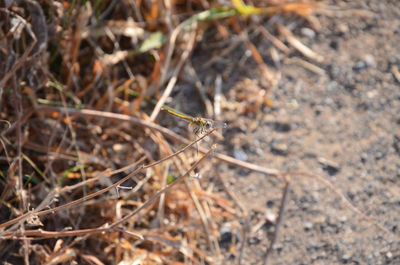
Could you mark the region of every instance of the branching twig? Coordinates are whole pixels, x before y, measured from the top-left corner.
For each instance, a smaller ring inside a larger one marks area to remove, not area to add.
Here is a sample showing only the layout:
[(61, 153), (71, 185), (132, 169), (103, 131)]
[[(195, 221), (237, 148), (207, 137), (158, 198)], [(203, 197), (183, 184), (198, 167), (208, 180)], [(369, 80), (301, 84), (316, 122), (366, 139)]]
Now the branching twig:
[[(183, 174), (178, 177), (174, 182), (166, 186), (157, 192), (153, 194), (150, 198), (139, 207), (129, 214), (121, 219), (109, 225), (104, 225), (100, 227), (95, 228), (70, 231), (55, 232), (51, 231), (44, 231), (40, 229), (23, 231), (23, 233), (17, 232), (4, 232), (2, 235), (3, 238), (13, 239), (20, 238), (32, 237), (49, 238), (62, 237), (82, 235), (105, 232), (109, 232), (115, 230), (119, 226), (137, 214), (142, 210), (153, 204), (156, 199), (162, 194), (166, 192), (171, 189), (179, 183), (180, 183), (196, 168), (206, 159), (208, 158), (215, 149), (217, 145), (215, 145), (201, 158), (188, 170)], [(129, 174), (130, 178), (133, 173), (137, 173), (143, 169), (142, 167), (133, 172)], [(114, 185), (121, 182), (122, 180), (112, 185), (113, 188), (117, 186)], [(123, 179), (126, 181), (128, 176)], [(87, 197), (91, 195), (85, 196)]]
[[(107, 170), (101, 173), (98, 177), (81, 182), (75, 185), (65, 187), (61, 189), (56, 189), (50, 192), (46, 197), (40, 204), (36, 209), (11, 220), (7, 222), (0, 224), (0, 229), (4, 228), (17, 223), (24, 221), (32, 215), (39, 216), (45, 215), (50, 213), (54, 213), (60, 210), (65, 209), (74, 205), (79, 204), (83, 200), (87, 200), (93, 198), (102, 194), (112, 189), (117, 187), (124, 182), (135, 175), (148, 168), (153, 167), (183, 152), (194, 145), (208, 135), (207, 134), (202, 137), (191, 143), (182, 149), (175, 153), (160, 160), (145, 166), (143, 166), (137, 169), (124, 178), (117, 182), (111, 186), (94, 193), (90, 194), (85, 197), (63, 205), (48, 210), (40, 211), (44, 208), (50, 205), (54, 199), (56, 197), (63, 193), (68, 192), (77, 188), (99, 180), (103, 178), (112, 176), (137, 166), (137, 163), (132, 164), (120, 169), (113, 171)], [(12, 231), (17, 227), (13, 227), (7, 230)], [(208, 133), (211, 134), (215, 130), (213, 130)]]
[[(63, 113), (67, 112), (73, 115), (92, 117), (104, 118), (112, 120), (128, 122), (139, 126), (152, 129), (160, 132), (164, 135), (170, 139), (187, 145), (191, 142), (170, 130), (166, 128), (151, 122), (144, 121), (137, 118), (126, 115), (108, 112), (99, 111), (95, 110), (83, 109), (78, 109), (55, 107), (39, 105), (36, 110), (38, 111), (51, 112), (55, 111), (56, 112)], [(229, 156), (219, 153), (215, 153), (213, 157), (223, 162), (267, 175), (276, 176), (280, 175), (279, 170), (271, 168), (267, 168), (239, 160)], [(199, 146), (199, 151), (203, 153), (207, 153), (207, 149)]]
[[(160, 132), (170, 139), (186, 144), (190, 144), (190, 141), (182, 137), (168, 129), (153, 123), (144, 121), (127, 115), (84, 109), (81, 110), (75, 109), (44, 106), (38, 106), (37, 111), (47, 111), (49, 112), (54, 111), (62, 113), (67, 112), (78, 115), (84, 116), (88, 116), (111, 119), (119, 121), (125, 121), (144, 127), (156, 130)], [(345, 196), (333, 186), (330, 182), (319, 176), (303, 172), (286, 172), (287, 175), (307, 176), (318, 180), (337, 194), (346, 202), (346, 205), (349, 209), (358, 214), (365, 220), (377, 226), (381, 231), (390, 232), (374, 220), (366, 216), (359, 210), (351, 204)], [(277, 177), (281, 175), (280, 170), (267, 168), (246, 162), (238, 160), (232, 157), (219, 153), (215, 153), (213, 157), (221, 161), (250, 170), (264, 174)], [(199, 147), (199, 151), (203, 153), (207, 151), (204, 147)], [(195, 148), (193, 144), (191, 148)]]

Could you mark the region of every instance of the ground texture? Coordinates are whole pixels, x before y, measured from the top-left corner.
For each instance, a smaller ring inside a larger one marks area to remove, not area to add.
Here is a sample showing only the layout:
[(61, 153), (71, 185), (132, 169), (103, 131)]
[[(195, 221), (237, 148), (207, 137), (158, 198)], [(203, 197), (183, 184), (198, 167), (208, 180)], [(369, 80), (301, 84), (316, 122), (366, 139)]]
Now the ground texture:
[[(325, 17), (320, 18), (321, 28), (315, 35), (301, 34), (307, 31), (299, 27), (297, 32), (302, 41), (324, 57), (323, 74), (317, 74), (291, 62), (282, 66), (282, 78), (277, 89), (270, 92), (274, 105), (257, 115), (250, 114), (237, 118), (233, 115), (232, 122), (242, 124), (246, 129), (228, 130), (228, 139), (240, 138), (240, 142), (230, 143), (236, 148), (237, 156), (241, 157), (241, 151), (246, 154), (248, 161), (286, 171), (304, 171), (322, 176), (328, 180), (362, 212), (384, 226), (390, 233), (383, 232), (361, 218), (342, 203), (338, 196), (315, 179), (293, 176), (290, 197), (278, 241), (275, 247), (271, 264), (400, 264), (400, 233), (399, 229), (400, 213), (400, 84), (393, 71), (400, 63), (400, 5), (395, 1), (356, 1), (353, 6), (366, 7), (374, 13), (371, 17), (352, 11), (334, 19)], [(270, 212), (276, 213), (280, 202), (282, 183), (259, 174), (227, 170), (226, 175), (231, 180), (233, 188), (252, 214), (255, 223)], [(266, 225), (250, 237), (250, 247), (246, 252), (244, 264), (262, 264), (265, 250), (270, 241), (272, 228)], [(242, 89), (251, 86), (260, 86), (260, 81), (249, 76), (250, 80), (244, 81)], [(230, 149), (232, 156), (236, 150)], [(263, 44), (257, 47), (262, 50)]]

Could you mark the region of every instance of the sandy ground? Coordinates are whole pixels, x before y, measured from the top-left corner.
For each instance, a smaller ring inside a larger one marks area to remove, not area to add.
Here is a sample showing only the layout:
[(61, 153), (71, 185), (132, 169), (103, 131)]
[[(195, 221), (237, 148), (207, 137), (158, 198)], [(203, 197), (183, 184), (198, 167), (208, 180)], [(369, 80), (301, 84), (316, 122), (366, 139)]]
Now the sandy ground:
[[(315, 179), (293, 176), (290, 194), (280, 234), (272, 256), (271, 264), (400, 264), (400, 233), (398, 225), (400, 220), (400, 82), (393, 73), (396, 67), (400, 67), (400, 3), (395, 1), (358, 1), (350, 4), (355, 8), (372, 11), (373, 14), (352, 10), (318, 18), (322, 28), (316, 31), (297, 24), (294, 31), (301, 41), (324, 57), (324, 63), (313, 63), (323, 69), (322, 73), (311, 72), (289, 58), (281, 68), (282, 76), (277, 89), (270, 91), (270, 97), (275, 104), (271, 107), (264, 107), (260, 113), (250, 113), (239, 117), (224, 114), (231, 126), (226, 130), (226, 153), (251, 162), (285, 171), (301, 171), (316, 174), (328, 180), (364, 214), (374, 219), (388, 231), (382, 231), (347, 207), (339, 196)], [(264, 218), (278, 213), (283, 185), (282, 181), (259, 174), (222, 166), (225, 177), (229, 179), (231, 186), (250, 213), (252, 228)], [(250, 247), (246, 249), (243, 264), (263, 264), (264, 255), (275, 227), (267, 223), (260, 229), (251, 234), (248, 243)], [(237, 74), (234, 87), (230, 88), (229, 80), (224, 84), (228, 102), (230, 94), (241, 89), (251, 91), (251, 86), (262, 87), (262, 81), (251, 70), (257, 66), (251, 58), (244, 62), (245, 66), (232, 71)], [(270, 44), (263, 40), (255, 41), (259, 51), (267, 51)], [(246, 47), (242, 47), (237, 56), (231, 57), (236, 60), (241, 58)], [(299, 54), (292, 54), (292, 58), (297, 57), (304, 58)], [(226, 265), (232, 261), (227, 258)]]

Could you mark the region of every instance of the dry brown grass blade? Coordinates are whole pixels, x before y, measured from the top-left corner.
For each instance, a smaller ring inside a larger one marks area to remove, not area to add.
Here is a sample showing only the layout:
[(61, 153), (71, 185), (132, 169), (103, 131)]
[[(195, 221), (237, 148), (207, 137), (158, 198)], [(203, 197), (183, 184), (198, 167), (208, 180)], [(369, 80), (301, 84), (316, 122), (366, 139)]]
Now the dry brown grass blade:
[[(150, 234), (144, 236), (144, 238), (150, 241), (160, 242), (160, 243), (178, 248), (182, 254), (189, 258), (192, 263), (197, 264), (201, 264), (194, 256), (193, 254), (197, 254), (200, 258), (206, 261), (210, 264), (215, 264), (213, 261), (214, 259), (202, 251), (197, 248), (196, 246), (190, 245), (186, 242), (183, 240), (174, 240), (170, 238), (168, 238), (164, 235), (155, 235), (151, 233), (148, 233)], [(178, 265), (182, 263), (175, 263), (177, 262), (173, 263)]]
[[(193, 49), (194, 44), (195, 42), (196, 30), (192, 29), (189, 40), (188, 45), (183, 52), (180, 60), (178, 64), (174, 70), (173, 73), (163, 94), (156, 104), (150, 117), (150, 120), (153, 121), (155, 120), (162, 107), (165, 103), (170, 94), (178, 79), (178, 75), (185, 63)], [(168, 57), (171, 51), (171, 55), (167, 59), (172, 55), (172, 49), (176, 39), (181, 30), (183, 26), (181, 23), (174, 31), (171, 36), (171, 40), (169, 43)], [(160, 80), (163, 81), (163, 76), (165, 79), (165, 74), (169, 72), (168, 68), (169, 64), (167, 61), (163, 71), (163, 75)], [(192, 26), (197, 27), (194, 23)]]
[(215, 173), (219, 181), (222, 185), (225, 191), (228, 195), (239, 208), (241, 210), (242, 214), (242, 216), (247, 216), (248, 214), (246, 209), (243, 205), (243, 204), (232, 191), (228, 186), (225, 179), (221, 175), (217, 170), (214, 170)]
[(186, 179), (185, 181), (185, 185), (192, 200), (200, 216), (200, 217), (204, 231), (205, 232), (207, 241), (211, 251), (215, 253), (215, 245), (214, 247), (212, 236), (210, 232), (209, 223), (207, 220), (204, 210), (197, 196), (193, 191), (190, 185)]
[(399, 82), (400, 84), (400, 72), (398, 66), (394, 65), (391, 67), (391, 71), (394, 77), (396, 78), (397, 82)]
[(283, 217), (288, 200), (289, 196), (290, 186), (290, 179), (286, 176), (284, 177), (285, 181), (285, 186), (284, 186), (282, 195), (281, 202), (279, 209), (278, 219), (275, 225), (275, 229), (274, 232), (273, 237), (267, 250), (266, 253), (264, 261), (264, 265), (268, 265), (270, 257), (274, 248), (274, 246), (278, 238), (279, 232), (283, 221)]
[[(207, 237), (206, 237), (210, 248), (213, 252), (215, 248), (214, 246), (215, 244), (211, 243), (214, 241), (211, 235), (209, 227), (209, 223), (205, 215), (204, 211), (196, 194), (192, 189), (192, 187), (189, 182), (190, 181), (185, 180), (184, 183), (189, 194), (194, 204), (196, 209), (199, 214), (204, 231)], [(171, 151), (167, 143), (164, 139), (161, 139), (156, 142), (160, 142), (162, 146), (166, 149), (168, 153), (171, 152)], [(184, 164), (186, 169), (187, 168), (191, 166), (188, 165), (188, 159), (181, 159), (182, 163)], [(173, 162), (179, 172), (183, 173), (183, 169), (173, 160)], [(162, 138), (162, 136), (158, 134), (158, 138)]]
[[(6, 230), (5, 232), (2, 232), (2, 237), (7, 238), (18, 238), (31, 237), (48, 238), (83, 235), (95, 233), (99, 233), (113, 230), (113, 229), (124, 223), (143, 209), (149, 206), (162, 194), (184, 180), (188, 175), (214, 151), (215, 147), (214, 145), (205, 155), (201, 158), (187, 171), (179, 177), (172, 183), (163, 188), (154, 194), (143, 204), (131, 213), (117, 221), (109, 225), (99, 227), (91, 229), (84, 229), (72, 231), (60, 232), (45, 231), (39, 230), (22, 231), (22, 234), (18, 231), (14, 232)], [(24, 215), (14, 219), (6, 223), (1, 224), (0, 228), (6, 227), (21, 221), (32, 215), (38, 216), (47, 214), (79, 204), (89, 199), (104, 193), (119, 186), (121, 184), (144, 169), (144, 165), (119, 181), (108, 187), (99, 191), (86, 196), (80, 199), (52, 209), (34, 213), (30, 212)], [(161, 162), (158, 161), (145, 167), (148, 168)]]
[[(98, 181), (103, 178), (118, 174), (125, 171), (137, 166), (138, 162), (120, 169), (112, 171), (108, 170), (105, 171), (95, 178), (84, 181), (72, 186), (68, 186), (63, 188), (54, 190), (48, 194), (46, 198), (34, 210), (22, 215), (7, 222), (0, 224), (0, 229), (3, 229), (9, 226), (23, 221), (27, 219), (32, 215), (36, 216), (40, 216), (45, 215), (59, 211), (80, 203), (91, 198), (93, 198), (102, 194), (117, 187), (124, 182), (143, 170), (149, 168), (153, 167), (158, 164), (163, 162), (183, 152), (187, 149), (203, 139), (207, 134), (202, 137), (191, 143), (182, 149), (177, 152), (166, 157), (158, 161), (152, 163), (146, 166), (143, 166), (137, 169), (119, 181), (108, 187), (97, 192), (88, 195), (83, 198), (68, 203), (48, 210), (41, 210), (44, 208), (49, 206), (57, 196), (64, 193), (69, 192), (79, 187)], [(14, 227), (8, 230), (13, 230), (17, 227)]]
[(316, 9), (317, 11), (318, 6), (320, 6), (318, 2), (304, 3), (299, 2), (301, 3), (290, 3), (282, 5), (279, 9), (283, 12), (294, 13), (298, 14), (298, 15), (306, 17), (311, 15)]
[(263, 36), (269, 40), (273, 45), (283, 52), (286, 56), (289, 55), (290, 51), (290, 49), (281, 41), (276, 37), (270, 33), (268, 31), (265, 27), (261, 26), (258, 26), (257, 29), (261, 32)]
[(226, 200), (217, 195), (210, 193), (199, 189), (195, 189), (197, 190), (194, 190), (195, 194), (202, 197), (203, 198), (210, 198), (213, 202), (214, 200), (215, 204), (222, 208), (228, 213), (235, 215), (238, 215), (235, 209), (233, 208), (232, 207), (231, 202), (228, 200)]
[(293, 34), (288, 28), (282, 25), (277, 24), (277, 27), (279, 31), (293, 47), (306, 57), (319, 63), (323, 63), (325, 59), (324, 58), (323, 56), (318, 54), (309, 48), (305, 45), (299, 40)]
[[(38, 41), (38, 39), (28, 23), (24, 18), (17, 14), (1, 7), (0, 12), (4, 12), (18, 20), (17, 24), (22, 24), (24, 28), (32, 39), (26, 49), (26, 43), (22, 44), (25, 50), (21, 57), (16, 60), (18, 52), (16, 54), (13, 48), (9, 49), (3, 58), (7, 57), (6, 61), (11, 62), (1, 66), (5, 71), (4, 75), (0, 81), (0, 96), (2, 101), (4, 87), (8, 84), (12, 91), (13, 105), (16, 116), (15, 122), (16, 126), (16, 138), (17, 154), (16, 158), (18, 162), (17, 167), (18, 180), (15, 186), (16, 192), (19, 196), (19, 209), (25, 210), (29, 207), (27, 203), (29, 195), (23, 186), (22, 147), (24, 139), (24, 137), (22, 129), (23, 107), (21, 95), (21, 87), (19, 83), (17, 71), (24, 66), (28, 67), (30, 57)], [(28, 3), (28, 7), (32, 13), (32, 22), (36, 24), (38, 27), (43, 26), (40, 22), (42, 22), (43, 12), (40, 12), (41, 10), (40, 6), (35, 3)], [(29, 264), (29, 255), (30, 241), (24, 239), (22, 243), (22, 251), (25, 264)], [(14, 43), (14, 39), (12, 36), (7, 44), (9, 47), (13, 47)], [(21, 226), (21, 231), (25, 231), (25, 225)], [(43, 40), (42, 35), (38, 36), (41, 42)], [(19, 25), (14, 30), (19, 31)], [(4, 21), (4, 23), (8, 25), (9, 21)], [(22, 32), (15, 32), (19, 35)], [(7, 32), (8, 35), (11, 32)]]
[[(111, 113), (107, 113), (89, 110), (81, 110), (65, 109), (45, 107), (39, 107), (38, 111), (39, 110), (52, 111), (57, 111), (61, 112), (65, 111), (69, 111), (71, 115), (76, 114), (80, 115), (89, 116), (99, 117), (118, 120), (122, 120), (134, 123), (145, 127), (154, 129), (161, 132), (169, 138), (183, 142), (188, 142), (185, 139), (173, 133), (167, 129), (157, 125), (148, 122), (144, 122), (135, 118), (124, 115)], [(248, 163), (243, 162), (220, 154), (215, 154), (215, 157), (224, 161), (229, 162), (238, 166), (242, 166), (245, 168), (257, 171), (258, 172), (270, 175), (276, 175), (280, 172), (269, 170), (259, 166)], [(352, 210), (364, 217), (363, 219), (369, 222), (374, 224), (382, 230), (387, 232), (387, 230), (378, 224), (374, 221), (364, 215), (350, 203), (351, 206), (347, 205)], [(332, 184), (328, 183), (322, 178), (313, 176), (314, 179), (319, 180), (325, 185), (331, 189), (341, 197), (344, 196), (332, 186)], [(311, 176), (310, 174), (306, 173), (297, 172), (292, 175), (298, 175)], [(200, 151), (205, 151), (202, 147)], [(346, 201), (349, 203), (347, 199)]]
[(301, 59), (302, 58), (294, 57), (293, 57), (286, 60), (285, 61), (286, 63), (291, 64), (291, 63), (299, 65), (312, 72), (319, 75), (323, 75), (325, 74), (325, 70), (311, 63)]
[(197, 91), (200, 96), (200, 98), (205, 107), (205, 113), (207, 117), (214, 117), (213, 106), (211, 102), (207, 97), (206, 93), (205, 92), (205, 88), (202, 84), (193, 66), (190, 62), (188, 62), (184, 70), (188, 75), (194, 84)]
[(247, 32), (243, 31), (242, 30), (237, 20), (235, 18), (234, 23), (234, 27), (238, 34), (240, 34), (247, 47), (248, 47), (251, 52), (254, 59), (257, 63), (260, 69), (261, 75), (259, 76), (263, 78), (267, 81), (268, 85), (268, 88), (275, 88), (278, 82), (277, 75), (265, 64), (263, 59), (254, 44), (249, 41), (248, 37)]
[[(77, 115), (89, 117), (94, 117), (112, 120), (128, 122), (139, 126), (151, 129), (158, 131), (170, 139), (184, 144), (188, 144), (191, 142), (184, 138), (179, 135), (168, 129), (153, 123), (144, 121), (127, 115), (120, 114), (93, 110), (83, 109), (79, 110), (79, 109), (64, 108), (44, 106), (38, 106), (36, 110), (39, 112), (56, 112), (63, 113), (67, 112), (73, 115)], [(280, 174), (280, 171), (276, 169), (267, 168), (250, 163), (242, 161), (226, 155), (218, 153), (215, 153), (213, 157), (224, 162), (257, 172), (268, 175), (277, 176)], [(199, 146), (199, 151), (206, 154), (207, 150), (203, 147)]]

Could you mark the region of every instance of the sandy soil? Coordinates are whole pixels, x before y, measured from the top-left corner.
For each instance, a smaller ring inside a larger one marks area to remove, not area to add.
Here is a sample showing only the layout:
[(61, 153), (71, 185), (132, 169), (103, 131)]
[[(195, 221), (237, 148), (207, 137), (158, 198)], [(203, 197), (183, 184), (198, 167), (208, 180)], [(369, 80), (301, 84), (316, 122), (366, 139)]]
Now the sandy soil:
[[(225, 148), (226, 153), (254, 163), (287, 171), (301, 171), (316, 174), (328, 180), (362, 212), (382, 225), (389, 232), (384, 232), (349, 209), (337, 195), (315, 179), (293, 176), (290, 194), (280, 234), (272, 256), (271, 264), (400, 264), (400, 233), (398, 225), (400, 220), (400, 84), (393, 74), (394, 67), (400, 67), (400, 3), (393, 1), (357, 1), (350, 4), (355, 8), (372, 11), (372, 14), (352, 10), (337, 13), (332, 17), (320, 17), (321, 30), (315, 31), (297, 24), (294, 31), (301, 41), (325, 58), (323, 63), (313, 63), (324, 69), (323, 73), (317, 74), (288, 59), (281, 69), (282, 76), (277, 89), (272, 90), (269, 95), (275, 104), (271, 107), (264, 107), (260, 113), (249, 113), (240, 117), (224, 114), (231, 126), (226, 131), (226, 143), (235, 148)], [(282, 181), (259, 174), (221, 166), (233, 189), (250, 213), (252, 227), (269, 216), (274, 217), (278, 211), (283, 185)], [(250, 247), (246, 249), (243, 264), (262, 264), (275, 227), (267, 222), (257, 231), (253, 231), (248, 240)], [(257, 66), (251, 58), (244, 63), (245, 67), (232, 70), (236, 75), (235, 80), (225, 81), (224, 86), (228, 103), (230, 93), (239, 93), (239, 89), (251, 91), (251, 86), (263, 87), (258, 74), (250, 71)], [(259, 51), (268, 51), (271, 45), (264, 40), (255, 40)], [(246, 48), (242, 46), (232, 58), (239, 60)], [(288, 57), (305, 58), (295, 53)], [(229, 88), (230, 82), (237, 85)], [(226, 265), (233, 260), (227, 258)], [(212, 69), (218, 72), (224, 72), (219, 69)], [(239, 228), (236, 233), (241, 236)]]

